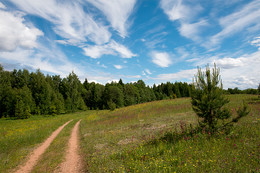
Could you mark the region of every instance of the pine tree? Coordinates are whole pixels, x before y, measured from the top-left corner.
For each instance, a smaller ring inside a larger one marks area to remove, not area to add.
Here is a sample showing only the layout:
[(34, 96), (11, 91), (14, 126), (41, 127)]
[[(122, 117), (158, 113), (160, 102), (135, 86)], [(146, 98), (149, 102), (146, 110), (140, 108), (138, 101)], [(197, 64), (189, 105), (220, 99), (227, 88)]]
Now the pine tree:
[(209, 66), (206, 67), (206, 72), (202, 72), (200, 68), (198, 68), (198, 72), (195, 76), (195, 77), (192, 88), (192, 107), (195, 112), (198, 116), (198, 117), (203, 119), (198, 123), (203, 127), (207, 127), (212, 131), (216, 130), (218, 121), (219, 119), (223, 120), (228, 119), (231, 115), (230, 111), (226, 108), (223, 106), (229, 102), (229, 100), (223, 96), (223, 86), (220, 77), (219, 73), (220, 71), (215, 65), (213, 69), (212, 74), (211, 73)]

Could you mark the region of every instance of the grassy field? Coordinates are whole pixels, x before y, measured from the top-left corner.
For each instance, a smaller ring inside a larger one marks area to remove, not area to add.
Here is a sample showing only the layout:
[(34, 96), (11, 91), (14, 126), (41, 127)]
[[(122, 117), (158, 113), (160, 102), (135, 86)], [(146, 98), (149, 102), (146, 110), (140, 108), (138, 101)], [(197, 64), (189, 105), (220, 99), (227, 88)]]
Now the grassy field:
[(89, 111), (52, 117), (33, 117), (27, 120), (0, 120), (0, 172), (7, 172), (23, 162), (28, 153), (51, 134), (56, 129), (70, 119), (74, 119), (57, 137), (37, 164), (33, 172), (53, 172), (55, 169), (64, 158), (64, 152), (67, 146), (67, 142), (72, 128), (78, 119), (82, 119), (80, 126), (80, 147), (85, 169), (90, 172), (259, 172), (260, 158), (260, 130), (259, 126), (260, 116), (260, 101), (257, 96), (245, 95), (234, 95), (228, 96), (231, 101), (228, 106), (235, 116), (235, 109), (242, 105), (242, 100), (246, 100), (249, 104), (251, 111), (250, 115), (242, 119), (239, 123), (235, 125), (234, 130), (229, 134), (220, 134), (213, 137), (208, 132), (197, 134), (196, 132), (187, 134), (183, 132), (190, 128), (189, 123), (195, 126), (197, 122), (197, 118), (191, 107), (190, 98), (183, 98), (179, 99), (158, 101), (136, 105), (115, 110), (116, 111)]
[(98, 112), (83, 120), (81, 124), (81, 141), (82, 155), (85, 160), (85, 165), (87, 171), (94, 172), (192, 172), (259, 172), (260, 158), (260, 128), (259, 124), (260, 118), (260, 102), (256, 96), (244, 95), (234, 95), (228, 96), (231, 101), (228, 106), (231, 111), (235, 114), (235, 110), (242, 104), (242, 100), (246, 100), (249, 104), (251, 111), (250, 115), (244, 118), (235, 126), (233, 131), (229, 135), (221, 134), (209, 138), (212, 134), (205, 133), (200, 134), (188, 135), (181, 133), (182, 129), (189, 128), (189, 124), (197, 125), (197, 118), (192, 110), (189, 98), (159, 101), (132, 106), (124, 108), (111, 112)]

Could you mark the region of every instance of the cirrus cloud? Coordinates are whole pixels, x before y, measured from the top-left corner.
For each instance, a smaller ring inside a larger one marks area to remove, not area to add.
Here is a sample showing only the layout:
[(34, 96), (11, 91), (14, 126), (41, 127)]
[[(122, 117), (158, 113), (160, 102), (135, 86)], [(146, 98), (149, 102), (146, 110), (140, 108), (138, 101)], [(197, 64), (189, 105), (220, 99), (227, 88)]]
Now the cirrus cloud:
[(108, 44), (102, 45), (96, 45), (90, 46), (83, 48), (84, 52), (85, 55), (95, 59), (98, 58), (99, 58), (103, 55), (120, 55), (121, 58), (131, 58), (138, 55), (131, 52), (128, 48), (123, 45), (120, 44), (113, 40)]
[(111, 24), (114, 29), (120, 34), (120, 36), (124, 38), (126, 35), (127, 37), (127, 30), (130, 25), (129, 21), (128, 23), (127, 21), (133, 10), (136, 2), (136, 0), (115, 0), (111, 1), (103, 0), (86, 0), (100, 10), (106, 17)]

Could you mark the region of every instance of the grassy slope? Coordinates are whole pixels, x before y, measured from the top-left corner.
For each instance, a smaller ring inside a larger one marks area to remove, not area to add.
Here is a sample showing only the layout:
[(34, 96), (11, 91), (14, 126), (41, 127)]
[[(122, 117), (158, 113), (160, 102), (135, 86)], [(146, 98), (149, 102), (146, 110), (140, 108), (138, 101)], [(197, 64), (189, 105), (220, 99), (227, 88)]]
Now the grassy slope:
[[(182, 138), (173, 142), (168, 142), (163, 139), (165, 135), (180, 130), (180, 124), (188, 123), (196, 124), (197, 120), (196, 116), (192, 110), (189, 97), (180, 99), (159, 101), (131, 106), (112, 111), (89, 111), (52, 117), (34, 117), (28, 120), (0, 120), (0, 172), (6, 172), (21, 163), (29, 152), (38, 144), (42, 142), (56, 129), (70, 119), (74, 119), (57, 137), (35, 167), (34, 172), (52, 172), (64, 158), (64, 152), (66, 148), (71, 129), (78, 119), (82, 119), (80, 126), (81, 148), (81, 154), (84, 160), (86, 170), (93, 172), (158, 172), (216, 172), (227, 172), (231, 171), (246, 172), (259, 171), (259, 144), (260, 146), (259, 138), (260, 102), (256, 100), (249, 106), (252, 110), (250, 116), (244, 118), (241, 122), (237, 124), (233, 132), (229, 135), (219, 135), (218, 137), (209, 139), (206, 134), (190, 138)], [(229, 108), (232, 110), (240, 105), (243, 99), (250, 101), (258, 96), (240, 95), (233, 95), (228, 97), (230, 98)]]
[[(208, 134), (202, 134), (188, 139), (184, 138), (168, 142), (163, 139), (166, 133), (174, 134), (175, 130), (180, 130), (180, 124), (189, 123), (196, 124), (197, 119), (191, 108), (190, 99), (186, 98), (181, 99), (160, 101), (132, 106), (124, 108), (111, 112), (98, 112), (83, 120), (81, 124), (81, 141), (82, 155), (85, 159), (86, 169), (92, 172), (154, 172), (216, 172), (227, 172), (232, 171), (236, 172), (259, 171), (259, 139), (260, 131), (259, 127), (260, 113), (260, 105), (259, 101), (254, 104), (249, 104), (252, 110), (251, 114), (243, 119), (235, 127), (233, 132), (227, 136), (223, 134), (213, 138), (208, 138)], [(248, 101), (258, 96), (240, 95), (233, 95), (229, 97), (231, 101), (228, 106), (232, 110), (238, 108), (244, 98)], [(157, 141), (152, 143), (151, 141)]]

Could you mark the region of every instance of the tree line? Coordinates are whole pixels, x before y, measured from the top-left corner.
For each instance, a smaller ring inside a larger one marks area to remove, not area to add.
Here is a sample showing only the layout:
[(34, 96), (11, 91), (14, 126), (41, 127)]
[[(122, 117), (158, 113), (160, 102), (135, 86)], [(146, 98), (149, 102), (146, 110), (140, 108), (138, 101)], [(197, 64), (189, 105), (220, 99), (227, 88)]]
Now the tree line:
[(138, 80), (137, 82), (124, 84), (121, 78), (118, 82), (108, 83), (104, 85), (93, 82), (88, 82), (87, 78), (82, 84), (75, 72), (70, 73), (67, 77), (62, 78), (58, 75), (44, 75), (39, 69), (35, 72), (30, 72), (26, 69), (20, 70), (6, 71), (0, 64), (0, 117), (8, 117), (18, 119), (28, 118), (32, 115), (53, 115), (72, 112), (89, 109), (94, 110), (108, 109), (113, 110), (121, 107), (158, 100), (167, 99), (172, 99), (182, 97), (190, 97), (191, 86), (185, 82), (178, 82), (172, 83), (168, 82), (164, 84), (150, 86), (146, 85), (144, 81)]
[(255, 94), (253, 95), (258, 94), (260, 94), (260, 83), (258, 89), (248, 88), (250, 89), (241, 90), (236, 87), (234, 89), (230, 88), (229, 88), (226, 90), (225, 91), (226, 94)]
[[(173, 99), (183, 97), (190, 97), (192, 85), (185, 82), (180, 82), (170, 83), (172, 82), (162, 83), (151, 87), (145, 84), (144, 80), (138, 80), (137, 82), (124, 84), (121, 78), (118, 82), (108, 83), (104, 85), (93, 82), (88, 82), (87, 78), (82, 84), (75, 72), (70, 73), (66, 78), (62, 78), (58, 75), (44, 75), (39, 69), (35, 72), (30, 72), (26, 69), (20, 70), (6, 71), (0, 64), (0, 117), (7, 117), (19, 119), (29, 118), (32, 115), (53, 115), (74, 112), (87, 109), (96, 110), (108, 109), (113, 110), (121, 107), (158, 100), (169, 99)], [(226, 93), (235, 94), (238, 92), (231, 92), (232, 89), (228, 89)]]

